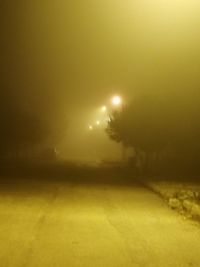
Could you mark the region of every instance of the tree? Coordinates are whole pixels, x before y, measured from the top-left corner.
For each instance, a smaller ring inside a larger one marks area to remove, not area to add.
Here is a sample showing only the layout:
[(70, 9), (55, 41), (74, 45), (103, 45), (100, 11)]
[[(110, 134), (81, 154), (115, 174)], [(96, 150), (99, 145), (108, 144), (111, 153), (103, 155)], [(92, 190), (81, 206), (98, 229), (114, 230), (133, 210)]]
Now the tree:
[(11, 90), (4, 90), (6, 89), (0, 91), (0, 123), (1, 127), (0, 132), (0, 156), (3, 157), (9, 154), (13, 156), (17, 156), (18, 152), (23, 151), (30, 150), (34, 148), (34, 146), (41, 144), (48, 136), (48, 128), (46, 124), (38, 117), (33, 113), (28, 112), (21, 108), (13, 94)]
[(140, 149), (147, 151), (159, 151), (168, 141), (168, 137), (165, 131), (165, 134), (163, 134), (165, 129), (167, 128), (166, 119), (166, 110), (160, 109), (163, 107), (163, 103), (159, 100), (152, 97), (146, 97), (135, 100), (135, 102), (130, 105), (123, 108), (122, 111), (113, 113), (107, 127), (107, 132), (112, 139), (116, 140), (134, 147)]
[(200, 135), (200, 128), (198, 119), (200, 112), (199, 104), (199, 99), (194, 100), (192, 97), (189, 99), (180, 99), (178, 101), (171, 95), (166, 95), (149, 95), (138, 98), (130, 105), (125, 107), (119, 112), (114, 112), (111, 114), (109, 123), (106, 131), (111, 139), (133, 147), (137, 151), (144, 151), (146, 155), (146, 162), (145, 160), (146, 167), (149, 166), (149, 159), (154, 153), (154, 156), (160, 154), (168, 148), (170, 148), (171, 155), (176, 155), (193, 158), (200, 154), (200, 143), (199, 139)]

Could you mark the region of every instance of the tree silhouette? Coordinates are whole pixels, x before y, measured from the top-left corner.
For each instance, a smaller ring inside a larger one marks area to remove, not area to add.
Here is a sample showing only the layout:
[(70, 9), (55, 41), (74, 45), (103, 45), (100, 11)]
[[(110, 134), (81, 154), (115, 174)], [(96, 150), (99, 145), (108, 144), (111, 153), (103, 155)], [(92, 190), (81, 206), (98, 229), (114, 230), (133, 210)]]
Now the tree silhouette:
[(172, 96), (162, 95), (147, 95), (136, 99), (133, 103), (128, 106), (126, 106), (120, 111), (112, 113), (106, 130), (110, 138), (125, 145), (132, 146), (137, 151), (143, 151), (146, 156), (145, 164), (149, 166), (149, 158), (156, 155), (161, 155), (163, 152), (170, 151), (170, 157), (178, 157), (185, 158), (186, 162), (190, 159), (192, 161), (199, 159), (200, 145), (200, 128), (199, 123), (200, 107), (199, 98), (195, 99), (193, 97), (185, 99), (180, 99), (178, 100)]

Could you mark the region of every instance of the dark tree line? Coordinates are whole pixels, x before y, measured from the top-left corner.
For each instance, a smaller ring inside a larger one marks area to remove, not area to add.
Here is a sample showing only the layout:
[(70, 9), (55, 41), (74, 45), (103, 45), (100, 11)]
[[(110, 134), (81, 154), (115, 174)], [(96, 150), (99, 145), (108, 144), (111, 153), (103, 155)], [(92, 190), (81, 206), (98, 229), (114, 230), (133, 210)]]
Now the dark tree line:
[(47, 135), (45, 127), (40, 119), (30, 112), (24, 111), (21, 107), (17, 105), (17, 102), (12, 93), (9, 90), (1, 92), (0, 109), (0, 156), (4, 157), (9, 155), (13, 157), (16, 156), (19, 151), (25, 151), (29, 149), (34, 147), (34, 146), (43, 142)]
[(52, 152), (63, 135), (64, 127), (62, 122), (51, 121), (51, 117), (47, 121), (47, 114), (40, 113), (30, 109), (28, 110), (24, 108), (18, 100), (17, 90), (13, 91), (10, 89), (1, 89), (0, 94), (0, 159), (10, 158), (12, 159), (16, 159), (20, 157), (29, 158), (33, 156), (38, 153), (38, 156), (46, 151), (52, 149)]
[(180, 96), (179, 98), (172, 95), (148, 95), (136, 99), (133, 103), (128, 106), (124, 106), (121, 111), (114, 111), (110, 118), (107, 129), (106, 130), (111, 139), (121, 143), (125, 146), (129, 146), (134, 148), (138, 157), (143, 153), (144, 157), (142, 165), (146, 170), (163, 168), (164, 169), (176, 168), (183, 169), (187, 168), (197, 171), (200, 160), (200, 125), (199, 121), (200, 111), (200, 102), (199, 97), (194, 97), (192, 94), (185, 97)]

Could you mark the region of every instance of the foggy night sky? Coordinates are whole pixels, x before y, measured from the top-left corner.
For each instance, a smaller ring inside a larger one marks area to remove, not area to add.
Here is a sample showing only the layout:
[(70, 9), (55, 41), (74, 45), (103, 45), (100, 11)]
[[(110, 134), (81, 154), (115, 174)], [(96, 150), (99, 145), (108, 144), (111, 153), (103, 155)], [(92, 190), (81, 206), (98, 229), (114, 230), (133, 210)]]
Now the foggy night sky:
[[(107, 101), (115, 93), (121, 94), (125, 101), (131, 101), (137, 94), (154, 93), (162, 94), (167, 92), (174, 95), (177, 99), (190, 96), (195, 97), (199, 92), (200, 81), (199, 77), (200, 57), (200, 2), (196, 0), (122, 0), (77, 0), (73, 1), (61, 0), (17, 0), (0, 0), (0, 40), (1, 44), (0, 53), (1, 70), (0, 85), (1, 106), (7, 106), (6, 99), (24, 112), (29, 112), (38, 116), (53, 129), (66, 132), (66, 137), (59, 143), (65, 152), (70, 149), (83, 147), (81, 154), (88, 153), (85, 149), (86, 126), (90, 123), (93, 112)], [(104, 137), (97, 136), (95, 141), (97, 145), (102, 137), (106, 139), (104, 144), (106, 148), (109, 143), (113, 150), (115, 154), (117, 147)]]

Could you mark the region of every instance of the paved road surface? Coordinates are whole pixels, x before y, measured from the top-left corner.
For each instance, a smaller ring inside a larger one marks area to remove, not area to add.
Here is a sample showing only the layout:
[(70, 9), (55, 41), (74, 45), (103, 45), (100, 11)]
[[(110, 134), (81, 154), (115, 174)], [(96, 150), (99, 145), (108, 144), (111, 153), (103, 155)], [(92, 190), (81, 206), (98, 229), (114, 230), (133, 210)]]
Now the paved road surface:
[(197, 225), (189, 221), (185, 221), (182, 217), (170, 210), (160, 198), (138, 184), (107, 182), (72, 182), (60, 181), (26, 182), (20, 180), (13, 183), (1, 182), (0, 197), (0, 267), (111, 267), (127, 267), (131, 266), (152, 267), (183, 267), (187, 266), (200, 267), (200, 230)]

